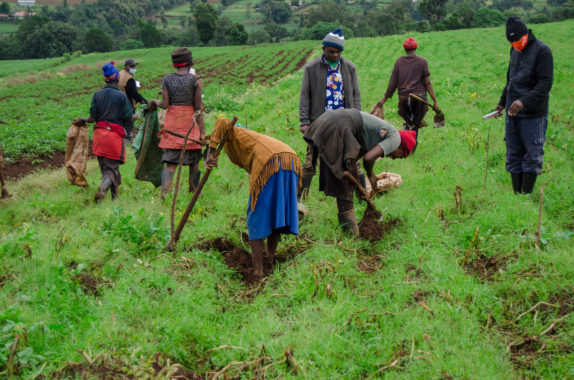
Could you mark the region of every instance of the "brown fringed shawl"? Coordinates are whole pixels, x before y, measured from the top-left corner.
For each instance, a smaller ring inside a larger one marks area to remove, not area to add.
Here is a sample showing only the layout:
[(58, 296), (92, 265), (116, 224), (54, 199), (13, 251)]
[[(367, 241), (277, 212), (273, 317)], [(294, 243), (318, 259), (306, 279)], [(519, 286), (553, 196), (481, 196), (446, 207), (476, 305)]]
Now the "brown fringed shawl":
[(224, 148), (231, 162), (246, 170), (250, 176), (251, 209), (254, 210), (260, 193), (269, 179), (280, 170), (293, 170), (299, 177), (298, 189), (301, 187), (301, 164), (299, 158), (293, 149), (286, 144), (278, 140), (256, 132), (234, 126), (225, 137), (226, 132), (231, 128), (231, 122), (224, 118), (219, 118), (216, 122), (210, 137), (210, 147), (215, 148), (225, 135)]

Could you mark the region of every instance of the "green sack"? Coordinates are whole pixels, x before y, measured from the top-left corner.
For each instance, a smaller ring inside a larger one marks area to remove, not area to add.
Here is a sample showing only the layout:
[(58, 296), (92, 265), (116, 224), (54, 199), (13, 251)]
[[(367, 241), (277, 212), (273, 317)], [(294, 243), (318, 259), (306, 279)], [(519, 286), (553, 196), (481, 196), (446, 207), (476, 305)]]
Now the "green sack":
[(135, 172), (135, 178), (139, 180), (152, 182), (156, 188), (161, 185), (161, 175), (163, 168), (162, 158), (163, 150), (158, 146), (160, 141), (158, 135), (160, 128), (157, 110), (152, 111), (148, 111), (146, 106), (143, 110), (144, 120), (140, 129), (134, 140), (132, 146), (135, 150), (137, 161)]

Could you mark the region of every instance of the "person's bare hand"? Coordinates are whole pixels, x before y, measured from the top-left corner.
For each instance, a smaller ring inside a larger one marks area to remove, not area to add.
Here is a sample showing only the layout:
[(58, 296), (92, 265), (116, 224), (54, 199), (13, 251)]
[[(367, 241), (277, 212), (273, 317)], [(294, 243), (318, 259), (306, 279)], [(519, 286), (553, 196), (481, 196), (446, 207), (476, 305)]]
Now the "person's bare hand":
[(504, 106), (500, 105), (497, 105), (494, 111), (498, 113), (493, 117), (497, 118), (503, 114)]
[(82, 127), (86, 125), (88, 119), (79, 117), (78, 117), (74, 119), (73, 123), (74, 125)]
[(302, 134), (306, 133), (307, 129), (308, 131), (309, 125), (307, 124), (303, 124), (305, 125), (301, 125), (300, 128), (301, 133), (304, 133)]
[(524, 107), (523, 103), (518, 99), (514, 101), (509, 108), (508, 113), (509, 116), (514, 116), (521, 111)]

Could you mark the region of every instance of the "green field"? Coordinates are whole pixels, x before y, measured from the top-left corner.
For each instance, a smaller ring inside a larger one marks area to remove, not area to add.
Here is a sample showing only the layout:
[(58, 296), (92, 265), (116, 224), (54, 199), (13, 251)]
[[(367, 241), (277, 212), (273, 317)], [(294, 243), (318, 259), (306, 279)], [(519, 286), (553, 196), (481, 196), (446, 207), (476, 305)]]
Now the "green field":
[[(162, 202), (152, 185), (133, 179), (135, 160), (131, 153), (122, 169), (123, 181), (121, 199), (96, 205), (92, 200), (101, 175), (95, 161), (89, 164), (87, 178), (92, 186), (86, 190), (69, 186), (63, 170), (41, 172), (7, 184), (14, 196), (0, 204), (0, 377), (89, 378), (155, 378), (165, 378), (179, 369), (173, 362), (205, 377), (236, 378), (308, 378), (509, 379), (532, 378), (559, 379), (574, 378), (574, 258), (572, 251), (574, 208), (574, 107), (570, 99), (574, 76), (573, 21), (531, 26), (535, 34), (554, 50), (555, 80), (551, 95), (544, 169), (532, 196), (514, 196), (505, 168), (504, 121), (480, 119), (496, 105), (505, 80), (509, 47), (502, 28), (465, 30), (413, 35), (419, 42), (419, 54), (428, 59), (434, 88), (448, 124), (442, 129), (423, 128), (416, 153), (409, 160), (380, 160), (374, 169), (402, 174), (403, 186), (374, 200), (386, 220), (401, 220), (383, 239), (375, 243), (343, 237), (338, 227), (334, 201), (318, 192), (315, 178), (307, 204), (311, 214), (301, 224), (299, 238), (287, 237), (279, 245), (280, 263), (263, 283), (249, 288), (208, 243), (215, 238), (225, 238), (242, 247), (249, 178), (224, 155), (206, 185), (174, 255), (163, 248), (169, 238), (169, 202)], [(304, 41), (243, 49), (239, 47), (193, 49), (199, 74), (206, 75), (207, 133), (219, 115), (238, 116), (240, 124), (283, 140), (303, 156), (306, 148), (298, 130), (298, 103), (302, 71), (273, 73), (281, 58), (312, 49), (318, 55), (320, 43)], [(27, 84), (9, 85), (10, 76), (4, 73), (0, 89), (1, 143), (12, 157), (42, 145), (61, 150), (66, 130), (74, 116), (87, 116), (91, 93), (103, 84), (96, 66), (111, 58), (120, 61), (130, 56), (141, 62), (137, 74), (149, 99), (158, 91), (161, 75), (170, 71), (169, 48), (81, 56), (56, 67), (53, 62), (35, 61), (56, 71), (70, 65), (88, 65), (91, 69)], [(404, 35), (370, 39), (348, 39), (343, 55), (357, 64), (364, 109), (369, 109), (383, 94), (395, 59), (400, 55)], [(385, 105), (386, 119), (399, 126), (395, 97)], [(544, 188), (539, 250), (535, 247), (541, 184)], [(182, 193), (177, 206), (178, 218), (190, 197)], [(485, 190), (485, 143), (489, 142), (488, 175)], [(360, 220), (365, 205), (356, 205)], [(16, 77), (31, 75), (24, 68)]]

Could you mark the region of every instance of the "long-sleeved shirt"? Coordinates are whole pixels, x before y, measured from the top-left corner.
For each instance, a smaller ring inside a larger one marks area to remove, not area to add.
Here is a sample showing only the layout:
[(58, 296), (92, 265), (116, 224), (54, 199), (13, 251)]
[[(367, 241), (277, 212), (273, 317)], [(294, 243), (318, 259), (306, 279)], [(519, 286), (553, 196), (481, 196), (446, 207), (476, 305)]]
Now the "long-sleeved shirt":
[(531, 30), (529, 30), (527, 46), (520, 52), (511, 47), (509, 64), (507, 72), (507, 82), (499, 101), (499, 105), (504, 106), (507, 110), (515, 100), (519, 100), (523, 103), (524, 107), (515, 117), (532, 118), (546, 116), (548, 113), (549, 93), (553, 83), (553, 57), (550, 48), (540, 40), (536, 39)]
[(90, 116), (97, 121), (105, 121), (124, 126), (131, 120), (133, 113), (132, 103), (116, 84), (108, 84), (98, 91), (94, 93), (90, 107)]
[(422, 57), (413, 55), (409, 56), (404, 56), (397, 59), (394, 66), (385, 95), (386, 98), (391, 98), (396, 90), (398, 89), (399, 97), (406, 96), (411, 93), (418, 95), (426, 95), (426, 87), (424, 79), (430, 75), (428, 67), (428, 62)]

